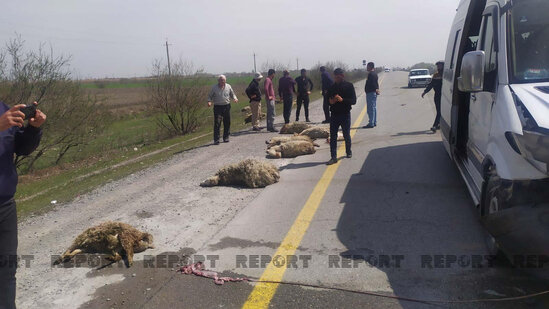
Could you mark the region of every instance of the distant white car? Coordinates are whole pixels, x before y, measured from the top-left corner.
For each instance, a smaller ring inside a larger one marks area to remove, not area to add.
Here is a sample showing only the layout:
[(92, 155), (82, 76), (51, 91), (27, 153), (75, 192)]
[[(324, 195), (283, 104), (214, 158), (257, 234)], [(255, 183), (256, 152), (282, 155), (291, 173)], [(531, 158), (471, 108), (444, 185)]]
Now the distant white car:
[(408, 86), (409, 88), (416, 87), (426, 87), (431, 81), (432, 77), (429, 73), (429, 69), (415, 69), (410, 71), (408, 79)]
[(390, 72), (390, 69), (389, 68), (385, 68), (385, 72)]

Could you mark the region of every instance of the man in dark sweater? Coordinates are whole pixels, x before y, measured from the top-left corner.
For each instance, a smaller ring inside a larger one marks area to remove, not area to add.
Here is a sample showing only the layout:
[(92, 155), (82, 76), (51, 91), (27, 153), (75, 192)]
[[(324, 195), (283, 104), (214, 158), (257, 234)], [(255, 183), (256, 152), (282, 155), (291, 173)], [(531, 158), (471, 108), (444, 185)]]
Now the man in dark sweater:
[(252, 115), (252, 131), (260, 131), (259, 122), (261, 111), (261, 91), (259, 85), (259, 81), (264, 77), (259, 73), (255, 73), (254, 78), (246, 89), (246, 93), (250, 101), (250, 107)]
[(422, 99), (432, 88), (434, 91), (434, 99), (436, 111), (436, 115), (435, 120), (431, 129), (434, 132), (440, 128), (441, 106), (441, 96), (442, 80), (442, 76), (444, 68), (444, 62), (440, 61), (436, 63), (437, 68), (437, 72), (433, 74), (431, 82), (427, 87), (422, 94)]
[(309, 103), (310, 101), (309, 96), (313, 88), (313, 84), (310, 78), (307, 76), (306, 69), (301, 69), (301, 75), (295, 79), (297, 86), (297, 102), (296, 117), (296, 121), (299, 121), (301, 107), (303, 104), (305, 114), (306, 122), (310, 122), (309, 117)]
[(369, 117), (369, 121), (368, 125), (364, 126), (364, 128), (374, 128), (377, 124), (377, 106), (376, 108), (377, 101), (377, 97), (380, 93), (379, 89), (378, 76), (375, 70), (375, 65), (372, 61), (367, 64), (368, 75), (367, 80), (365, 86), (365, 90), (367, 102), (367, 112)]
[(327, 163), (327, 165), (331, 165), (337, 163), (337, 138), (339, 127), (341, 127), (345, 141), (347, 159), (352, 157), (350, 132), (351, 120), (351, 113), (352, 105), (356, 104), (356, 92), (352, 83), (345, 81), (343, 69), (338, 68), (334, 70), (334, 76), (335, 82), (328, 91), (331, 116), (330, 125), (330, 148), (331, 158)]
[(14, 199), (18, 178), (13, 155), (28, 155), (38, 147), (41, 136), (41, 126), (47, 117), (39, 110), (28, 121), (28, 125), (24, 126), (25, 115), (19, 109), (26, 106), (21, 104), (11, 108), (0, 101), (0, 309), (15, 309), (16, 280), (15, 276), (17, 263), (17, 220), (16, 205)]
[(321, 74), (321, 78), (323, 101), (323, 109), (325, 116), (325, 120), (321, 122), (323, 123), (330, 123), (330, 106), (329, 102), (328, 91), (333, 84), (334, 83), (332, 79), (324, 66), (321, 66), (319, 70), (320, 70)]
[(283, 76), (279, 80), (279, 85), (278, 90), (280, 98), (283, 100), (283, 114), (284, 120), (286, 124), (290, 122), (291, 111), (293, 102), (293, 94), (296, 94), (295, 87), (296, 83), (294, 79), (289, 76), (289, 72), (287, 70), (283, 70)]

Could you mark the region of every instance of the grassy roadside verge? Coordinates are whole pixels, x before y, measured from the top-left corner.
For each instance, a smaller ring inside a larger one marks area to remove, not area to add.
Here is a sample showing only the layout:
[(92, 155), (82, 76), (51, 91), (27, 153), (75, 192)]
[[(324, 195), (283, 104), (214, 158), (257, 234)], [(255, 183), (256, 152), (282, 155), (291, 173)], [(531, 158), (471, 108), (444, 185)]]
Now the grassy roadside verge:
[[(136, 151), (132, 150), (122, 152), (104, 153), (100, 158), (90, 163), (60, 171), (50, 176), (20, 181), (16, 195), (18, 216), (22, 218), (31, 215), (38, 215), (49, 210), (55, 205), (50, 202), (66, 203), (78, 196), (89, 192), (109, 182), (117, 180), (171, 158), (175, 154), (209, 143), (212, 139), (212, 126), (208, 122), (194, 133), (144, 145)], [(240, 108), (248, 105), (246, 98), (240, 97), (241, 101), (233, 105), (232, 114), (241, 116), (232, 118), (231, 131), (235, 132), (249, 128), (249, 124), (243, 124)], [(320, 97), (320, 93), (316, 91), (311, 94), (311, 103)], [(276, 115), (282, 115), (282, 104), (276, 104)], [(262, 109), (266, 113), (266, 107), (263, 102)], [(208, 114), (208, 119), (214, 118)], [(262, 125), (266, 122), (262, 119)]]

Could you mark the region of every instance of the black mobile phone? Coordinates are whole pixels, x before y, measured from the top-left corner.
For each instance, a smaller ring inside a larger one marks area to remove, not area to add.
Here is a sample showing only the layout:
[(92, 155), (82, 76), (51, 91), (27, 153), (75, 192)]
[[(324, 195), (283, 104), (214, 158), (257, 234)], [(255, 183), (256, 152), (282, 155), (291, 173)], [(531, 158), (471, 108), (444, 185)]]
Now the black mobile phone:
[(35, 104), (28, 104), (24, 107), (20, 108), (20, 111), (24, 113), (25, 115), (24, 119), (29, 119), (35, 116), (36, 112), (37, 109)]

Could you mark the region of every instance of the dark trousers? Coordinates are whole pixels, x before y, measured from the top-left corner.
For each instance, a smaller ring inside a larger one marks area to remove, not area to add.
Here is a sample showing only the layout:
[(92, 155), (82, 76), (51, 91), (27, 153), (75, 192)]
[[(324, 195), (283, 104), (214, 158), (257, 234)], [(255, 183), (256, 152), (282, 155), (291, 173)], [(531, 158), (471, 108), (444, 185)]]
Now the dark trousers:
[(223, 139), (228, 139), (230, 132), (230, 111), (231, 107), (229, 103), (226, 105), (214, 105), (214, 141), (219, 141), (220, 136), (220, 132), (221, 122), (223, 122)]
[(330, 108), (329, 99), (327, 94), (326, 94), (324, 95), (323, 96), (323, 109), (325, 116), (325, 121), (330, 121)]
[(310, 101), (309, 96), (306, 92), (305, 94), (299, 94), (297, 97), (297, 102), (296, 117), (296, 121), (299, 121), (300, 111), (303, 104), (306, 120), (310, 119), (309, 118), (309, 103)]
[(436, 109), (436, 115), (435, 120), (433, 124), (433, 127), (437, 127), (439, 125), (441, 116), (441, 94), (435, 94), (434, 100)]
[(341, 127), (343, 135), (345, 140), (346, 151), (347, 155), (352, 154), (351, 147), (350, 127), (351, 125), (351, 116), (350, 112), (343, 114), (332, 114), (330, 124), (330, 149), (331, 157), (335, 159), (337, 158), (337, 139), (339, 127)]
[(283, 98), (283, 115), (285, 123), (289, 123), (290, 121), (291, 112), (293, 100), (293, 96), (291, 94), (289, 95), (284, 95)]
[(15, 307), (16, 284), (17, 252), (18, 241), (17, 238), (17, 217), (15, 200), (11, 199), (11, 200), (0, 205), (0, 309), (14, 309)]

